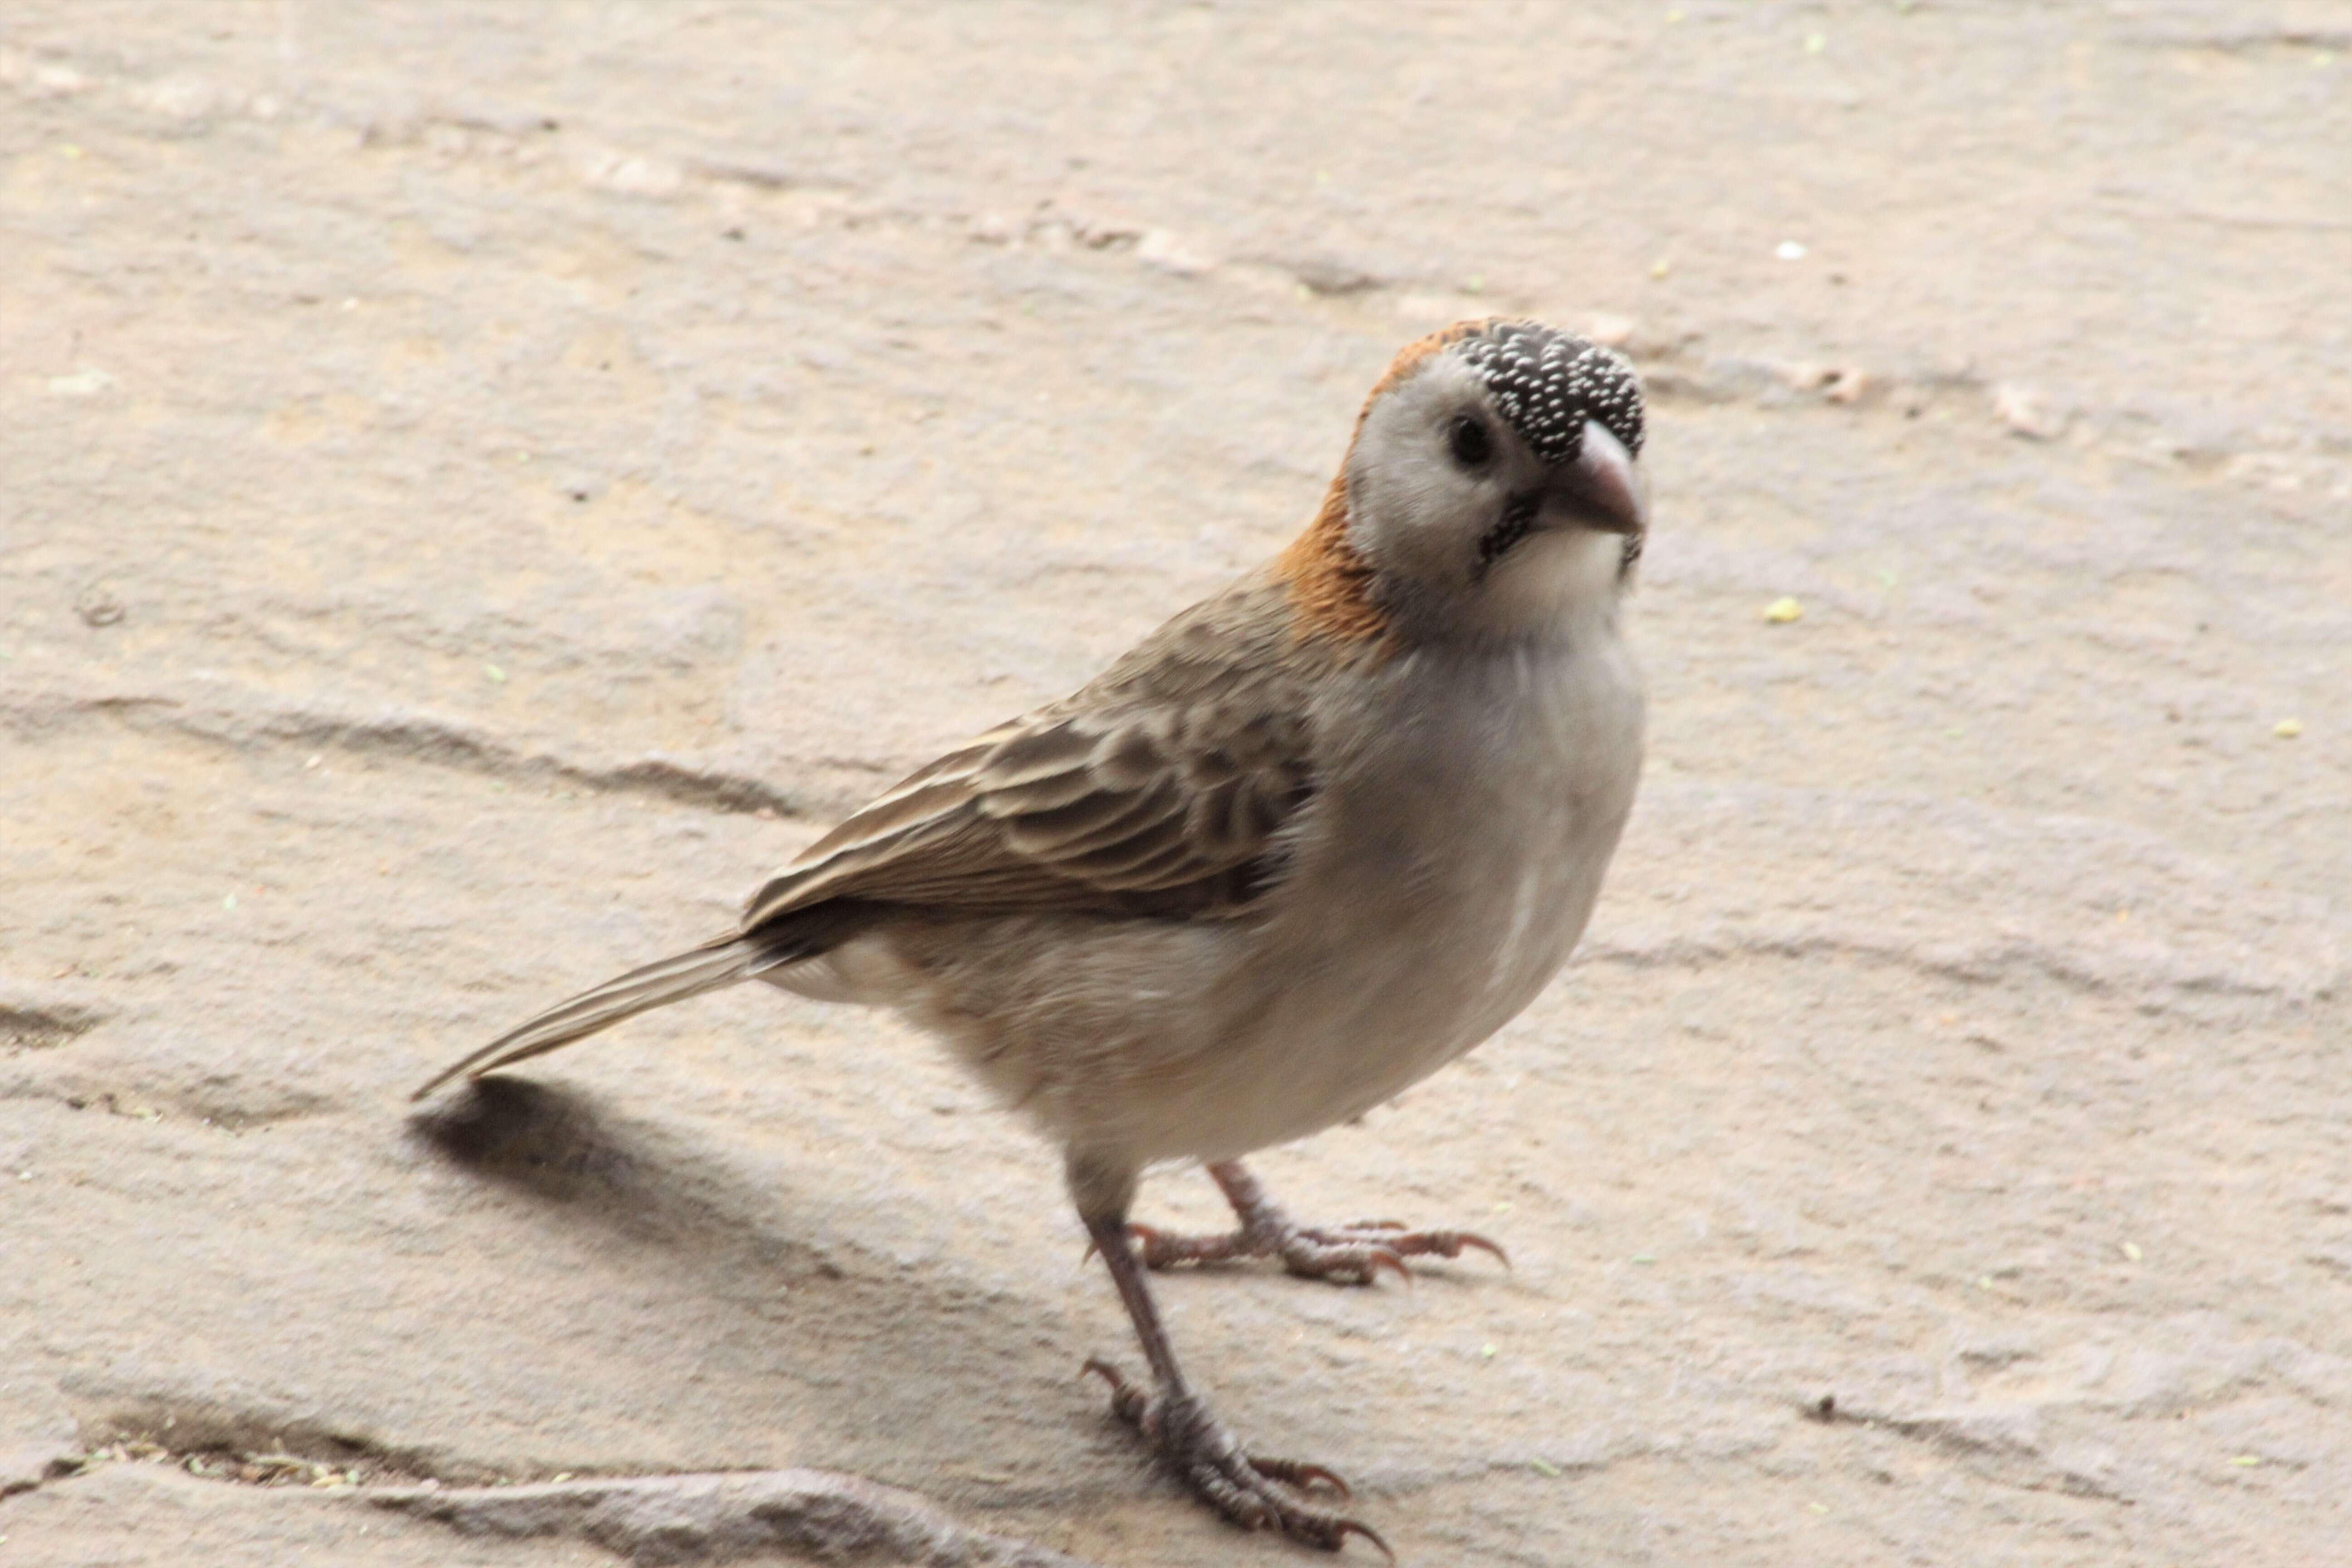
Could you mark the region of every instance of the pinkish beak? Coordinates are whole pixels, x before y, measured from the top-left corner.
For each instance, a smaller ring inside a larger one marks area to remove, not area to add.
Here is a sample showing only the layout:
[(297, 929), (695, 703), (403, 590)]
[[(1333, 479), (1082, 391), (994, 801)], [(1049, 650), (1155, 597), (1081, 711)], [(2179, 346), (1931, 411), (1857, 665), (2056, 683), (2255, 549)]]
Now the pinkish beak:
[(1646, 532), (1649, 518), (1646, 479), (1623, 444), (1598, 421), (1588, 420), (1582, 429), (1580, 455), (1554, 489), (1567, 509), (1588, 526), (1620, 534), (1638, 535)]

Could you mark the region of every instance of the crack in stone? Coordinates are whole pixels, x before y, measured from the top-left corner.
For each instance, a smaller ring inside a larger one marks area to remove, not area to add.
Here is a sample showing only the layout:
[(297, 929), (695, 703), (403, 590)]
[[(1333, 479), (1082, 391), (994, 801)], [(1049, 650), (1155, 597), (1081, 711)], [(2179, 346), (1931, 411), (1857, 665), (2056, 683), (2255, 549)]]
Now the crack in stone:
[(913, 1493), (843, 1474), (797, 1468), (569, 1480), (497, 1488), (381, 1490), (364, 1496), (372, 1506), (445, 1524), (467, 1536), (572, 1537), (597, 1544), (630, 1563), (657, 1568), (674, 1564), (730, 1562), (783, 1552), (820, 1563), (919, 1565), (923, 1568), (1086, 1568), (1077, 1559), (1028, 1543), (971, 1530)]
[(106, 1013), (76, 1004), (20, 999), (0, 1002), (0, 1048), (9, 1053), (51, 1049), (65, 1045), (106, 1021)]
[(76, 1112), (93, 1110), (121, 1119), (150, 1123), (172, 1121), (233, 1136), (325, 1114), (336, 1109), (336, 1102), (322, 1095), (297, 1092), (264, 1107), (246, 1107), (177, 1089), (151, 1091), (68, 1089), (37, 1082), (18, 1082), (0, 1087), (0, 1101), (47, 1102)]
[(780, 1551), (819, 1563), (898, 1564), (911, 1568), (1088, 1568), (1079, 1560), (1030, 1543), (969, 1528), (918, 1494), (845, 1474), (804, 1468), (595, 1477), (562, 1472), (535, 1482), (447, 1466), (467, 1484), (449, 1486), (420, 1451), (396, 1449), (316, 1421), (277, 1422), (259, 1413), (199, 1404), (146, 1401), (97, 1420), (98, 1440), (0, 1484), (0, 1500), (124, 1463), (156, 1465), (226, 1485), (311, 1492), (438, 1524), (468, 1537), (577, 1538), (646, 1568), (769, 1557)]
[(384, 757), (443, 767), (506, 782), (567, 784), (598, 795), (634, 795), (706, 810), (801, 817), (808, 808), (795, 794), (758, 778), (656, 754), (622, 763), (593, 763), (520, 747), (459, 722), (417, 713), (362, 719), (302, 708), (267, 710), (249, 714), (156, 696), (56, 697), (38, 704), (19, 700), (0, 710), (0, 722), (19, 734), (53, 733), (76, 721), (101, 717), (120, 720), (139, 731), (160, 730), (243, 749), (266, 741), (362, 758)]
[(169, 1464), (205, 1479), (251, 1485), (357, 1486), (365, 1483), (472, 1483), (506, 1479), (480, 1465), (445, 1460), (427, 1449), (395, 1445), (315, 1416), (293, 1416), (201, 1399), (152, 1395), (110, 1403), (81, 1420), (83, 1450), (51, 1462), (50, 1479), (79, 1474), (112, 1461)]
[(2044, 1452), (2039, 1428), (2040, 1406), (2025, 1405), (1969, 1408), (1903, 1415), (1839, 1404), (1832, 1394), (1800, 1405), (1801, 1416), (1825, 1426), (1851, 1426), (1888, 1434), (1948, 1453), (1986, 1480), (2030, 1491), (2049, 1492), (2131, 1505), (2136, 1500), (2099, 1477), (2057, 1461)]
[(565, 783), (601, 793), (641, 794), (678, 805), (740, 813), (766, 811), (782, 816), (802, 816), (803, 806), (792, 795), (759, 779), (655, 755), (619, 764), (596, 765), (573, 762), (542, 752), (526, 752), (468, 727), (422, 716), (356, 721), (298, 709), (272, 714), (255, 727), (261, 736), (362, 755), (387, 755), (515, 780)]

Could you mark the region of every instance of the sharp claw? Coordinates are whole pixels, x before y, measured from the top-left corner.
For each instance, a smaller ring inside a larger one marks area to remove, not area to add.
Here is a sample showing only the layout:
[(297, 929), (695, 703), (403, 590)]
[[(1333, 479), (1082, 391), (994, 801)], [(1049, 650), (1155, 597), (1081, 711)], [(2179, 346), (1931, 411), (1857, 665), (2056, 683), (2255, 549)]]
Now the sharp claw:
[(1507, 1254), (1501, 1246), (1482, 1236), (1469, 1233), (1461, 1233), (1457, 1238), (1462, 1245), (1485, 1250), (1496, 1258), (1508, 1272), (1513, 1267)]
[(1392, 1565), (1398, 1562), (1396, 1554), (1381, 1535), (1370, 1528), (1354, 1520), (1342, 1518), (1334, 1522), (1331, 1547), (1332, 1551), (1344, 1551), (1347, 1536), (1351, 1532), (1361, 1536), (1381, 1552), (1389, 1563)]
[(1099, 1357), (1089, 1357), (1083, 1364), (1081, 1373), (1100, 1375), (1108, 1386), (1113, 1415), (1141, 1430), (1149, 1404), (1148, 1396), (1129, 1384), (1117, 1367)]
[(1254, 1455), (1249, 1457), (1250, 1463), (1262, 1473), (1303, 1490), (1318, 1485), (1328, 1487), (1344, 1498), (1352, 1497), (1352, 1490), (1342, 1477), (1325, 1467), (1311, 1463), (1274, 1458), (1262, 1458)]
[(1365, 1278), (1366, 1284), (1373, 1283), (1379, 1269), (1383, 1267), (1392, 1269), (1410, 1289), (1414, 1282), (1412, 1271), (1399, 1254), (1382, 1246), (1370, 1250)]

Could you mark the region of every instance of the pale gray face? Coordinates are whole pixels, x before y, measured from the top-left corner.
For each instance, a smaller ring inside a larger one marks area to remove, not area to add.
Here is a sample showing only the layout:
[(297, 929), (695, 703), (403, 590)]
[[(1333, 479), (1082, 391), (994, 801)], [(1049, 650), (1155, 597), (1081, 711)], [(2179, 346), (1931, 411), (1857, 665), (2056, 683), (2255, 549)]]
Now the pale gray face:
[(1647, 530), (1646, 486), (1637, 462), (1643, 419), (1638, 387), (1623, 361), (1575, 337), (1528, 323), (1499, 323), (1436, 352), (1369, 408), (1346, 469), (1352, 542), (1379, 571), (1397, 614), (1435, 634), (1452, 628), (1477, 635), (1519, 636), (1612, 601)]

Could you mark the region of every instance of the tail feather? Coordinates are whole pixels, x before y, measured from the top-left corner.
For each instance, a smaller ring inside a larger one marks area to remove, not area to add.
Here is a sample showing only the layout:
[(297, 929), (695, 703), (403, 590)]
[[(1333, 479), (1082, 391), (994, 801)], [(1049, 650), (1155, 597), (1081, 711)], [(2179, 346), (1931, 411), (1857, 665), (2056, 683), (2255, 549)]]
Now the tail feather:
[(413, 1093), (412, 1100), (422, 1100), (459, 1075), (477, 1077), (585, 1037), (633, 1016), (703, 993), (730, 986), (807, 953), (757, 936), (735, 935), (635, 969), (557, 1005), (442, 1070)]

